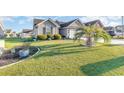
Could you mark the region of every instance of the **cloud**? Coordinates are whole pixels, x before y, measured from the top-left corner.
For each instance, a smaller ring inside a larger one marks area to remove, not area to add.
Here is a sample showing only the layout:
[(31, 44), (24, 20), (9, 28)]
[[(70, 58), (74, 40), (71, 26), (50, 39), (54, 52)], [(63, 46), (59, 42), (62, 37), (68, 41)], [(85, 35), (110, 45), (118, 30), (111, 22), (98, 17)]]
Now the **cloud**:
[(28, 22), (32, 22), (34, 18), (33, 16), (26, 16), (26, 21)]
[(111, 22), (107, 25), (110, 26), (114, 26), (121, 25), (117, 22)]
[(106, 26), (111, 26), (120, 25), (121, 23), (121, 17), (119, 16), (85, 16), (79, 19), (83, 22), (86, 22), (96, 20), (101, 20), (102, 23)]
[(60, 18), (62, 18), (62, 16), (57, 16), (52, 19), (56, 20)]
[(18, 23), (19, 24), (21, 25), (25, 23), (25, 20), (19, 20)]
[(26, 23), (28, 23), (26, 24), (33, 22), (34, 17), (32, 16), (25, 16), (24, 19), (20, 19), (16, 20), (19, 22), (17, 23), (21, 25)]
[(0, 21), (5, 21), (14, 22), (14, 16), (1, 16), (0, 19)]

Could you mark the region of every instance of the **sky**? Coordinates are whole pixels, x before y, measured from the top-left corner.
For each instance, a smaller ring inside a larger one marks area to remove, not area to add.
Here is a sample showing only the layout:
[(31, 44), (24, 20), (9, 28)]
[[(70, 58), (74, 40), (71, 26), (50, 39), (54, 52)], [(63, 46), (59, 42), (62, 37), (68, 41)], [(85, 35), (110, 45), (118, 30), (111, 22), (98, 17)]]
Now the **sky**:
[(90, 21), (97, 20), (101, 20), (101, 21), (104, 25), (105, 26), (112, 26), (121, 25), (121, 16), (1, 16), (0, 19), (1, 23), (2, 22), (5, 29), (12, 29), (13, 31), (20, 32), (23, 30), (21, 29), (32, 29), (33, 25), (33, 19), (36, 18), (42, 19), (46, 19), (50, 18), (54, 20), (64, 21), (68, 21), (79, 18), (83, 23)]

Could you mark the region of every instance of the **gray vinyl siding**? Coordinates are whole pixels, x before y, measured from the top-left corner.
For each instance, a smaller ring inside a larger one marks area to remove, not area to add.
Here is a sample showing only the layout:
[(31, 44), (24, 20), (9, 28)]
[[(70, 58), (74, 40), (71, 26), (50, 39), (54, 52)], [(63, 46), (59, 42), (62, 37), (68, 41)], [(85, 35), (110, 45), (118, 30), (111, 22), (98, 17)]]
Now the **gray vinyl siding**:
[[(42, 24), (39, 24), (37, 28), (34, 28), (34, 33), (35, 33), (35, 35), (40, 35), (40, 34), (48, 34), (50, 32), (51, 34), (59, 34), (59, 28), (58, 27), (56, 27), (56, 25), (54, 25), (52, 22), (49, 21), (47, 21)], [(45, 32), (44, 32), (44, 29), (45, 29)], [(50, 29), (48, 32), (48, 29)], [(52, 28), (50, 29), (50, 28)], [(52, 31), (51, 30), (52, 29)]]
[(71, 30), (73, 29), (73, 31), (74, 29), (76, 34), (76, 30), (80, 28), (83, 24), (79, 23), (81, 22), (76, 21), (74, 22), (67, 27), (63, 28), (60, 29), (60, 33), (61, 35), (66, 37), (67, 38), (71, 37), (69, 35), (71, 34), (70, 31)]

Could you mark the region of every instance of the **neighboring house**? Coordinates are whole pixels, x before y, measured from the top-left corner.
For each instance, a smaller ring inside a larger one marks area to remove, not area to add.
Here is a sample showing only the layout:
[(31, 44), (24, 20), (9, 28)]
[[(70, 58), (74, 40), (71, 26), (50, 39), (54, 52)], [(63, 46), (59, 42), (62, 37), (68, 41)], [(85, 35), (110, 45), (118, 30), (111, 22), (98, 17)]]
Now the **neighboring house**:
[(0, 25), (0, 38), (3, 38), (4, 36), (4, 28), (1, 22)]
[(14, 32), (10, 29), (6, 29), (5, 33), (4, 34), (6, 38), (8, 38), (17, 37), (17, 36), (16, 32)]
[(104, 30), (108, 31), (107, 32), (111, 31), (115, 31), (115, 27), (111, 26), (106, 26), (108, 27), (104, 27)]
[(13, 32), (12, 35), (12, 37), (18, 37), (16, 32)]
[(10, 29), (6, 29), (5, 32), (5, 37), (8, 38), (12, 37), (12, 30)]
[(82, 26), (85, 25), (78, 19), (73, 20), (68, 22), (62, 22), (56, 21), (60, 26), (59, 33), (64, 37), (73, 39), (75, 36), (75, 34), (77, 30), (78, 29)]
[(36, 35), (45, 34), (50, 34), (54, 35), (55, 34), (59, 34), (59, 26), (60, 28), (59, 24), (57, 24), (54, 20), (50, 19), (45, 20), (39, 19), (34, 19), (33, 22), (33, 34), (36, 38), (38, 36)]
[(124, 27), (124, 26), (120, 25), (119, 25), (115, 27), (109, 26), (104, 28), (110, 35), (113, 34), (115, 34), (112, 36), (116, 35), (114, 36), (120, 36), (124, 35), (124, 30), (121, 28)]
[(27, 38), (33, 36), (33, 30), (31, 29), (23, 29), (19, 36), (19, 37), (23, 38)]
[[(115, 27), (116, 33), (117, 36), (121, 36), (124, 35), (124, 29), (123, 31), (124, 26), (120, 25), (119, 25)], [(122, 29), (122, 27), (123, 27), (123, 28)]]
[(12, 33), (12, 30), (10, 29), (6, 29), (5, 32), (5, 36), (6, 38), (10, 38)]
[(92, 21), (84, 23), (86, 27), (87, 26), (93, 25), (99, 27), (104, 28), (104, 26), (100, 20), (95, 20), (93, 21)]
[(116, 31), (115, 27), (111, 26), (107, 26), (109, 27), (104, 27), (104, 30), (112, 36), (115, 36), (116, 35)]

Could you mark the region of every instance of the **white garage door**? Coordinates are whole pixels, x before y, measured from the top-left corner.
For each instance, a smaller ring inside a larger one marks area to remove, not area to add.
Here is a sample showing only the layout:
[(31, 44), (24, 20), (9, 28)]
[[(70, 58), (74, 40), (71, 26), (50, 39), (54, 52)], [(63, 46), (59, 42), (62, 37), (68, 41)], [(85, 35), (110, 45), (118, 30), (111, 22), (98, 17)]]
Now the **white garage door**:
[(69, 32), (69, 38), (73, 39), (75, 36), (75, 29), (71, 29)]

